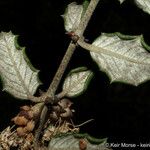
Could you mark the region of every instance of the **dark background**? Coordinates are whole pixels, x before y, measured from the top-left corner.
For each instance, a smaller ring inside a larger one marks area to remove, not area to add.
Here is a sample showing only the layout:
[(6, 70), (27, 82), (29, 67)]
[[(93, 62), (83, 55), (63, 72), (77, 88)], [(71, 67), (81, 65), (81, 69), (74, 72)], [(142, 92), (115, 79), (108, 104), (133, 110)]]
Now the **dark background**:
[[(118, 143), (123, 142), (130, 143), (149, 142), (150, 138), (149, 134), (150, 124), (150, 82), (147, 82), (137, 87), (121, 83), (109, 83), (109, 79), (105, 73), (100, 72), (96, 64), (92, 60), (88, 52), (80, 48), (78, 48), (72, 59), (65, 75), (72, 69), (81, 66), (86, 66), (94, 71), (95, 75), (90, 84), (86, 92), (80, 96), (71, 100), (75, 103), (73, 107), (76, 111), (74, 118), (75, 124), (79, 124), (94, 117), (95, 121), (81, 127), (81, 132), (87, 132), (91, 135), (97, 137), (108, 137), (108, 141)], [(15, 34), (19, 35), (19, 44), (26, 47), (26, 52), (34, 67), (40, 70), (39, 76), (43, 84), (41, 88), (46, 90), (54, 75), (65, 52), (70, 40), (66, 34), (64, 29), (63, 20), (60, 16), (64, 13), (65, 7), (73, 0), (41, 0), (37, 1), (27, 0), (0, 0), (0, 31), (11, 31)], [(136, 35), (143, 34), (146, 42), (150, 44), (150, 16), (135, 6), (134, 2), (131, 0), (126, 0), (121, 6), (117, 0), (101, 0), (97, 8), (85, 33), (85, 37), (91, 42), (103, 32), (120, 32), (125, 34)], [(8, 94), (2, 91), (2, 86), (1, 84), (0, 97), (0, 129), (2, 130), (10, 124), (10, 119), (16, 115), (19, 110), (19, 106), (30, 103), (26, 101), (20, 101), (12, 97)], [(77, 0), (78, 4), (82, 2), (82, 0)]]

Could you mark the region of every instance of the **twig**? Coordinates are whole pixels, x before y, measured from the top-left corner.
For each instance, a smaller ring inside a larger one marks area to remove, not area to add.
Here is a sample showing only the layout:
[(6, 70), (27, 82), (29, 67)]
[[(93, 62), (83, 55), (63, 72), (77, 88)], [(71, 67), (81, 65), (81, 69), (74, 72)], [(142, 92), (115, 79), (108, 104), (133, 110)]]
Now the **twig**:
[(47, 106), (43, 105), (44, 106), (41, 113), (39, 123), (38, 130), (37, 128), (35, 135), (34, 140), (33, 144), (34, 142), (34, 149), (37, 150), (39, 146), (38, 140), (36, 139), (39, 139), (41, 132), (42, 129), (44, 125), (46, 117), (47, 111), (48, 113), (48, 109)]
[(97, 5), (100, 0), (91, 0), (89, 5), (88, 6), (88, 7), (79, 25), (79, 26), (75, 32), (75, 34), (79, 36), (80, 37), (82, 37), (85, 30), (89, 22), (89, 20), (90, 20), (93, 13)]
[(62, 77), (65, 71), (72, 56), (75, 50), (76, 46), (76, 43), (75, 45), (72, 41), (69, 45), (69, 46), (66, 52), (60, 65), (53, 79), (51, 84), (50, 85), (50, 86), (47, 91), (46, 95), (49, 97), (54, 97), (56, 91)]
[[(57, 89), (63, 75), (67, 67), (72, 56), (74, 52), (76, 47), (77, 47), (77, 44), (71, 41), (65, 55), (64, 56), (62, 61), (52, 81), (47, 91), (44, 96), (44, 97), (46, 101), (47, 97), (50, 97), (50, 100), (53, 101), (54, 99), (55, 93)], [(78, 29), (74, 32), (80, 37), (78, 38), (82, 37), (84, 32), (91, 17), (99, 1), (100, 0), (91, 0), (89, 5), (80, 23)], [(42, 129), (44, 123), (44, 119), (42, 119), (40, 122), (39, 126), (36, 133), (35, 134), (34, 144), (38, 143), (39, 139), (39, 136)], [(45, 111), (43, 112), (45, 113), (41, 113), (41, 118), (46, 118), (44, 117), (46, 116), (48, 109), (47, 111), (46, 107), (45, 105), (42, 112)]]
[[(74, 52), (77, 45), (76, 44), (76, 43), (71, 42), (62, 61), (53, 79), (51, 84), (50, 85), (50, 86), (47, 91), (46, 95), (50, 97), (53, 97), (54, 96), (61, 79), (64, 73), (71, 58)], [(85, 30), (92, 15), (99, 1), (100, 0), (91, 0), (89, 5), (79, 25), (79, 26), (75, 32), (75, 34), (79, 36), (79, 38), (82, 37)]]

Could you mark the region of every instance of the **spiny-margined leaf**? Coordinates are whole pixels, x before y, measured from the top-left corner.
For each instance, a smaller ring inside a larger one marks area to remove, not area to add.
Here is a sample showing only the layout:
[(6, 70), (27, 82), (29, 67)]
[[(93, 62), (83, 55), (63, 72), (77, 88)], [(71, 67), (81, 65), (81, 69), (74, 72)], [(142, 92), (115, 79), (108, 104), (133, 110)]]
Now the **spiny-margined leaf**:
[(27, 99), (33, 96), (33, 95), (36, 91), (37, 87), (40, 85), (40, 81), (38, 79), (38, 70), (34, 69), (31, 65), (26, 55), (25, 54), (25, 49), (22, 49), (17, 46), (16, 40), (16, 36), (14, 35), (10, 32), (9, 33), (1, 32), (0, 35), (0, 73), (4, 86), (3, 84), (3, 89), (11, 94), (16, 97), (22, 99)]
[(69, 73), (64, 82), (63, 86), (63, 90), (66, 94), (66, 96), (71, 97), (73, 97), (79, 95), (86, 90), (86, 89), (88, 85), (88, 84), (93, 76), (93, 75), (92, 71), (88, 70), (86, 70), (88, 69), (84, 67), (81, 67), (74, 69)]
[(92, 52), (91, 50), (91, 55), (92, 57), (98, 65), (100, 69), (101, 70), (102, 70), (108, 74), (111, 80), (111, 82), (115, 81), (119, 81), (135, 85), (136, 86), (145, 81), (150, 79), (150, 53), (145, 49), (150, 49), (146, 44), (144, 41), (142, 36), (126, 36), (119, 33), (111, 34), (106, 34), (104, 33), (94, 41), (92, 45), (95, 50)]
[(60, 136), (52, 138), (50, 142), (49, 143), (48, 150), (111, 150), (106, 147), (105, 146), (107, 139), (97, 139), (93, 138), (86, 134), (75, 134), (71, 133), (73, 134), (64, 134)]
[(68, 5), (68, 6), (64, 14), (65, 15), (62, 15), (64, 19), (64, 23), (66, 31), (71, 32), (71, 31), (75, 31), (79, 25), (80, 22), (82, 17), (83, 16), (86, 9), (89, 3), (87, 0), (85, 0), (82, 5), (77, 5), (76, 2), (74, 2)]
[(144, 11), (150, 14), (150, 0), (134, 0), (137, 6), (143, 10)]

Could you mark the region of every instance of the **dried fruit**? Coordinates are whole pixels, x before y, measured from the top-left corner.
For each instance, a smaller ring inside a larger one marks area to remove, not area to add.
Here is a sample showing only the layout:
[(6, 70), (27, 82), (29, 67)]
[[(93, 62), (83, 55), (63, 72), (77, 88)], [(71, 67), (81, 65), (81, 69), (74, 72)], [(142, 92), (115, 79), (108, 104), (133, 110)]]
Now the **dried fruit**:
[(26, 126), (25, 129), (29, 132), (33, 131), (33, 130), (35, 126), (35, 122), (33, 121), (29, 121)]
[(27, 125), (28, 119), (27, 119), (23, 116), (17, 116), (11, 120), (14, 121), (15, 124), (18, 125), (23, 126)]
[(17, 131), (17, 135), (20, 136), (25, 136), (26, 133), (23, 127), (19, 127), (15, 130)]

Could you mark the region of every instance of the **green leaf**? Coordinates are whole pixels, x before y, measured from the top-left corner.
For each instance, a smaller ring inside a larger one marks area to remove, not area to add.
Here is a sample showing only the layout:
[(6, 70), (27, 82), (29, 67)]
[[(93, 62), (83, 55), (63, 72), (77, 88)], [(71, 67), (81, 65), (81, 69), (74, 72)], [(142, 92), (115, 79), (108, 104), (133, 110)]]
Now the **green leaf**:
[(107, 139), (96, 139), (91, 137), (87, 134), (76, 134), (70, 133), (72, 134), (63, 134), (63, 135), (52, 138), (52, 139), (49, 143), (48, 150), (82, 150), (81, 147), (85, 146), (86, 148), (86, 150), (111, 150), (105, 147), (105, 146)]
[(144, 11), (150, 14), (150, 0), (135, 0), (136, 5)]
[(109, 75), (111, 82), (118, 81), (119, 81), (131, 84), (136, 86), (150, 79), (150, 53), (146, 50), (149, 50), (150, 48), (144, 41), (142, 36), (126, 36), (119, 33), (110, 34), (106, 34), (104, 33), (94, 41), (92, 45), (89, 46), (90, 53), (95, 62), (97, 63), (100, 69), (101, 70), (105, 72)]
[(39, 80), (38, 79), (38, 70), (35, 69), (31, 64), (25, 53), (25, 49), (23, 48), (18, 48), (16, 41), (17, 36), (13, 35), (10, 31), (9, 33), (1, 32), (0, 35), (0, 73), (3, 83), (3, 90), (7, 91), (8, 92), (14, 96), (21, 99), (28, 99), (31, 97), (33, 97), (33, 95), (36, 91), (38, 86), (41, 84)]
[(88, 69), (84, 67), (81, 67), (77, 68), (71, 71), (66, 78), (63, 84), (63, 90), (66, 94), (66, 96), (70, 97), (74, 97), (79, 95), (83, 93), (87, 88), (88, 85), (90, 81), (93, 76), (93, 75), (92, 71), (88, 70), (86, 70)]
[(68, 5), (68, 6), (65, 11), (64, 15), (62, 15), (64, 19), (65, 30), (69, 32), (74, 31), (76, 30), (79, 25), (79, 24), (81, 21), (81, 19), (83, 16), (89, 3), (87, 0), (85, 0), (82, 5), (77, 5), (77, 3), (75, 2), (72, 3)]

